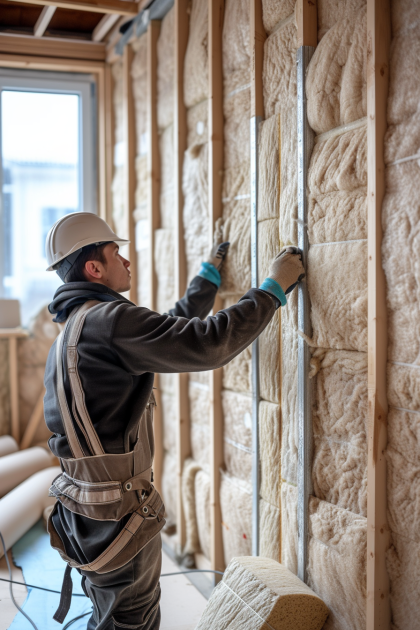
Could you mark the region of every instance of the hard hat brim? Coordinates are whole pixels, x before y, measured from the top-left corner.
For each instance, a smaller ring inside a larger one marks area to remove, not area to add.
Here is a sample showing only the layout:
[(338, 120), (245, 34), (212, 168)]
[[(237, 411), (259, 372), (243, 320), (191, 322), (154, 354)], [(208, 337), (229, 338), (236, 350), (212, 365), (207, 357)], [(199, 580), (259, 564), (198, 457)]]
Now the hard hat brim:
[[(98, 242), (98, 240), (90, 237), (82, 240), (75, 244), (73, 248), (60, 258), (58, 259), (51, 265), (45, 271), (55, 271), (60, 262), (66, 258), (71, 254), (84, 247)], [(119, 238), (120, 239), (110, 239), (109, 242), (113, 242), (120, 246), (126, 245), (130, 243), (130, 240), (123, 239)]]

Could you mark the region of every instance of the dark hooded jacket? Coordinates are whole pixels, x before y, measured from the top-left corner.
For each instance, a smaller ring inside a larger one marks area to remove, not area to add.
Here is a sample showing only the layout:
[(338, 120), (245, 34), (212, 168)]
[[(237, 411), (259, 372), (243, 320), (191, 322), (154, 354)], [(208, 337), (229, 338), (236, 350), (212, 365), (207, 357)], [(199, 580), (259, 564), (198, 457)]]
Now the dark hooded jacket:
[[(222, 367), (246, 348), (264, 329), (271, 319), (279, 303), (273, 295), (259, 289), (251, 289), (233, 306), (205, 319), (212, 307), (218, 288), (206, 279), (196, 276), (192, 281), (185, 295), (168, 314), (162, 315), (143, 307), (138, 307), (121, 295), (100, 284), (81, 282), (65, 284), (58, 289), (49, 308), (58, 323), (65, 321), (74, 307), (92, 299), (104, 302), (103, 306), (88, 313), (78, 345), (78, 367), (90, 417), (106, 453), (121, 453), (131, 451), (136, 438), (136, 427), (148, 401), (153, 387), (154, 373), (173, 373), (207, 371)], [(119, 522), (95, 521), (73, 513), (60, 504), (54, 518), (54, 526), (62, 539), (68, 555), (82, 563), (90, 562), (105, 549), (120, 531), (129, 516)], [(46, 365), (44, 410), (46, 423), (53, 435), (49, 442), (51, 450), (57, 457), (71, 457), (59, 409), (56, 387), (55, 342), (50, 351)], [(63, 360), (64, 385), (70, 410), (71, 399), (66, 367)], [(77, 434), (84, 451), (89, 452), (82, 433), (75, 424)], [(150, 448), (154, 448), (152, 435)]]

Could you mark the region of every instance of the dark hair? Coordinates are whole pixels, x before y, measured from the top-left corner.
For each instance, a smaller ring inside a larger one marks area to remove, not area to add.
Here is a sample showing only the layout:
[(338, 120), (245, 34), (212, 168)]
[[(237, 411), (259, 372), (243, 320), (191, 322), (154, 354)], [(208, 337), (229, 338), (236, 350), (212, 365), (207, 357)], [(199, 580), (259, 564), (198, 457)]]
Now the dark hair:
[(99, 245), (94, 244), (83, 247), (81, 253), (77, 258), (70, 270), (65, 277), (65, 283), (76, 282), (86, 282), (87, 280), (84, 271), (86, 262), (94, 260), (100, 262), (105, 265), (106, 263), (106, 259), (103, 251), (105, 247), (110, 242), (106, 242)]

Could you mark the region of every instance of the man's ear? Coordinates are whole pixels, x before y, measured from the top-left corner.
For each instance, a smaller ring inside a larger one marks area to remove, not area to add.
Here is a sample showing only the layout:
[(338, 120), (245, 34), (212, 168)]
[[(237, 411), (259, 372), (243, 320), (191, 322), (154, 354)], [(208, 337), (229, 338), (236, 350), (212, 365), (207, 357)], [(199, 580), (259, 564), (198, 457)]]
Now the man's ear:
[(98, 261), (93, 260), (91, 261), (87, 261), (85, 264), (85, 272), (86, 274), (88, 279), (90, 278), (101, 279), (103, 275), (101, 263)]

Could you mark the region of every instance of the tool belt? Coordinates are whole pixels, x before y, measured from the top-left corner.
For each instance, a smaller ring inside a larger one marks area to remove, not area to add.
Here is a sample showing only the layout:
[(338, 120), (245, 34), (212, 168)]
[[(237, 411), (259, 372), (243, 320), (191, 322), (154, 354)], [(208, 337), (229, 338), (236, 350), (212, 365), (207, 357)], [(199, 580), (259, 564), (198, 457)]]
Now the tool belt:
[[(107, 573), (123, 566), (142, 550), (164, 527), (164, 504), (153, 484), (152, 461), (145, 461), (144, 451), (141, 447), (141, 441), (151, 433), (147, 428), (153, 421), (153, 411), (156, 404), (153, 392), (138, 425), (137, 438), (133, 450), (122, 454), (109, 454), (105, 453), (87, 410), (84, 393), (78, 370), (77, 347), (88, 310), (101, 302), (87, 301), (72, 314), (56, 342), (57, 376), (57, 391), (60, 410), (67, 439), (72, 454), (72, 458), (60, 458), (62, 473), (54, 479), (49, 493), (69, 510), (94, 520), (103, 520), (119, 521), (127, 515), (131, 515), (123, 529), (107, 548), (94, 561), (84, 564), (79, 563), (67, 555), (62, 540), (54, 527), (52, 517), (56, 511), (57, 504), (48, 520), (48, 528), (51, 544), (68, 564), (65, 574), (59, 608), (53, 618), (62, 623), (68, 611), (71, 601), (72, 583), (70, 573), (72, 568), (100, 573)], [(65, 338), (67, 341), (67, 370), (70, 384), (73, 416), (70, 412), (64, 386), (62, 357)], [(90, 453), (85, 453), (77, 435), (73, 417), (84, 437)]]

